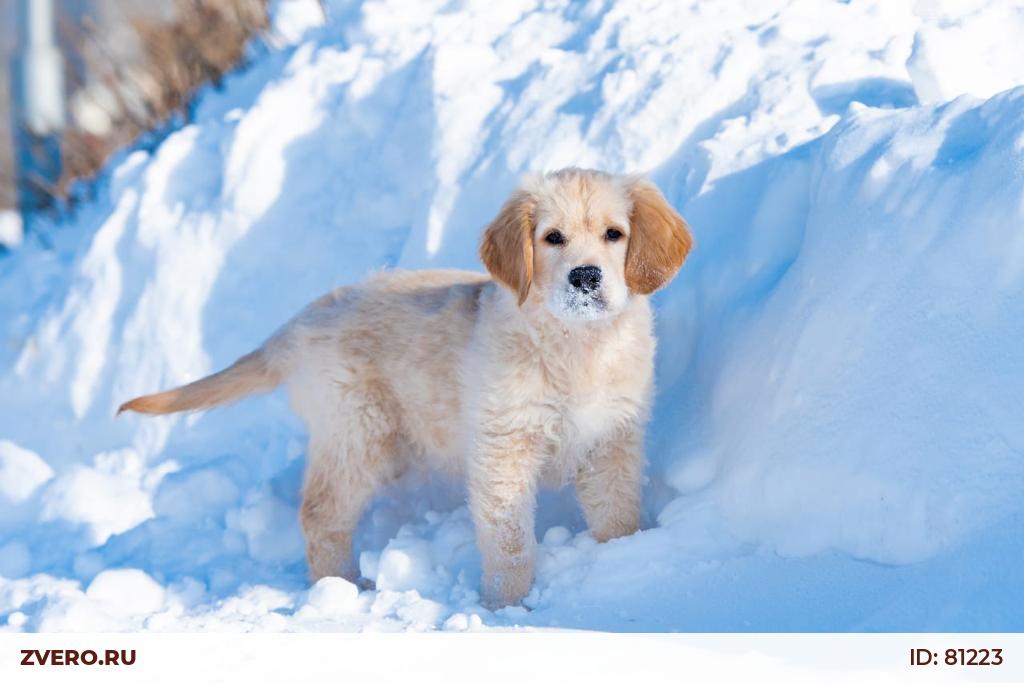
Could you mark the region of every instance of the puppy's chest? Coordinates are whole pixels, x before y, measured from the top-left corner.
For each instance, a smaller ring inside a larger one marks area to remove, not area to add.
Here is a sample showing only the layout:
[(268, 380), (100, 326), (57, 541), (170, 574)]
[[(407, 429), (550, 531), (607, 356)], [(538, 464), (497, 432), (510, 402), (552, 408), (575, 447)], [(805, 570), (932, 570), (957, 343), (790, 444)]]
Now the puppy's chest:
[(548, 369), (544, 400), (549, 416), (549, 435), (559, 442), (563, 450), (584, 450), (607, 437), (626, 422), (635, 419), (643, 398), (646, 383), (641, 370), (632, 376), (615, 366), (595, 362), (584, 371), (577, 367)]
[(543, 432), (547, 445), (545, 462), (541, 474), (541, 482), (545, 487), (559, 488), (572, 482), (598, 447), (609, 440), (625, 424), (636, 419), (638, 404), (634, 397), (615, 386), (581, 386), (577, 385), (566, 391), (550, 391), (544, 402)]
[(562, 423), (562, 436), (567, 442), (576, 443), (581, 446), (587, 446), (604, 438), (632, 414), (633, 402), (626, 396), (617, 392), (600, 389), (588, 389), (567, 398), (560, 412)]

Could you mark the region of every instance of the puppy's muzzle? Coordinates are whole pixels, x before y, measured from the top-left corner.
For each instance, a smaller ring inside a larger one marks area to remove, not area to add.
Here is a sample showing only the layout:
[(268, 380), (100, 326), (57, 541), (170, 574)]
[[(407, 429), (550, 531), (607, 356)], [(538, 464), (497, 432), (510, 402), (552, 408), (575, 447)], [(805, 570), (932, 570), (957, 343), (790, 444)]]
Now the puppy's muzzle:
[(602, 279), (602, 272), (599, 267), (592, 265), (574, 267), (568, 274), (568, 280), (572, 287), (584, 293), (589, 293), (595, 290), (600, 286)]

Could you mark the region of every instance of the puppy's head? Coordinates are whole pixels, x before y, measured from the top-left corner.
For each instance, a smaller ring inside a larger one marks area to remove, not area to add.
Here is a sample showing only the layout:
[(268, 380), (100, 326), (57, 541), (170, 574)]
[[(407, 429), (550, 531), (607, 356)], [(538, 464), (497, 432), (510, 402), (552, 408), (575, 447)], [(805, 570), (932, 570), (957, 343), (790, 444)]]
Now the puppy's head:
[(506, 202), (496, 219), (486, 228), (481, 247), (481, 259), (494, 278), (514, 292), (521, 307), (528, 302), (544, 305), (551, 314), (564, 321), (590, 321), (611, 318), (621, 312), (631, 295), (649, 295), (672, 279), (689, 252), (692, 240), (685, 221), (670, 207), (653, 183), (638, 177), (618, 177), (597, 171), (572, 168), (529, 178)]

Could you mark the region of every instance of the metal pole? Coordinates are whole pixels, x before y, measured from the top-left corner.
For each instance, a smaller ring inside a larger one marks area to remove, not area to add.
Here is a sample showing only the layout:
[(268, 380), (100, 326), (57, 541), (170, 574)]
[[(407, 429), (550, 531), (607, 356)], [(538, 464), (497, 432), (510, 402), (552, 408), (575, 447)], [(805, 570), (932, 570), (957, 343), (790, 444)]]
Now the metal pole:
[(55, 14), (52, 0), (18, 0), (18, 47), (15, 55), (13, 80), (14, 108), (15, 163), (17, 168), (19, 200), (25, 224), (29, 224), (32, 213), (49, 205), (52, 200), (51, 189), (61, 176), (60, 137), (65, 125), (64, 61), (55, 39)]

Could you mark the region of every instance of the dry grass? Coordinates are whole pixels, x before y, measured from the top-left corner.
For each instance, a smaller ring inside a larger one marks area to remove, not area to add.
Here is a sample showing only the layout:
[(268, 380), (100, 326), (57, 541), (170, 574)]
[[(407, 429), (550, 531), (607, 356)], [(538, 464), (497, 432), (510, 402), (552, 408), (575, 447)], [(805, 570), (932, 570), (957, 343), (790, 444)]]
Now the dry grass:
[(104, 86), (107, 104), (105, 112), (112, 124), (106, 134), (98, 135), (79, 128), (69, 128), (61, 141), (62, 174), (55, 186), (45, 191), (65, 199), (72, 182), (93, 178), (114, 151), (131, 143), (144, 133), (157, 128), (175, 114), (186, 116), (197, 89), (206, 84), (217, 84), (227, 72), (241, 64), (248, 40), (266, 29), (268, 23), (266, 0), (176, 0), (174, 19), (169, 22), (142, 15), (134, 16), (130, 22), (139, 39), (141, 57), (136, 63), (126, 64), (116, 59), (94, 26), (60, 26), (64, 39), (80, 56), (79, 75), (72, 74), (72, 86), (89, 81)]

